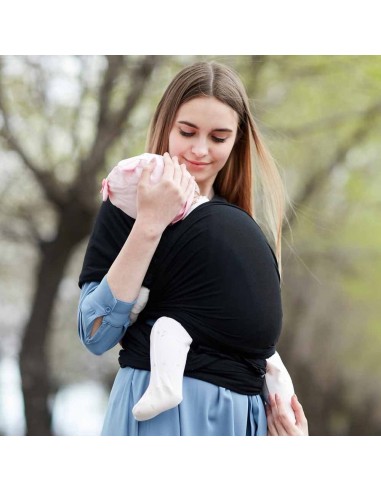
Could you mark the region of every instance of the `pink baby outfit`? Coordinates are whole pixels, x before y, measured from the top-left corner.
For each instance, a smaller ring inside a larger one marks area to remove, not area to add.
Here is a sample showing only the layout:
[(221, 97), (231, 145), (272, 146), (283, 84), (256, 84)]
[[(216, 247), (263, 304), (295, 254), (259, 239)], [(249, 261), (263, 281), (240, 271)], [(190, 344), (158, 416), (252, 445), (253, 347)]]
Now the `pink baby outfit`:
[[(116, 165), (105, 179), (103, 179), (101, 192), (103, 196), (103, 202), (109, 198), (112, 204), (116, 206), (132, 218), (136, 218), (137, 214), (136, 200), (137, 186), (144, 167), (153, 159), (155, 162), (150, 178), (152, 183), (154, 184), (159, 182), (163, 173), (164, 167), (164, 161), (163, 156), (149, 153), (145, 153), (137, 156), (122, 160)], [(184, 218), (190, 210), (194, 196), (193, 192), (171, 223), (173, 224)]]

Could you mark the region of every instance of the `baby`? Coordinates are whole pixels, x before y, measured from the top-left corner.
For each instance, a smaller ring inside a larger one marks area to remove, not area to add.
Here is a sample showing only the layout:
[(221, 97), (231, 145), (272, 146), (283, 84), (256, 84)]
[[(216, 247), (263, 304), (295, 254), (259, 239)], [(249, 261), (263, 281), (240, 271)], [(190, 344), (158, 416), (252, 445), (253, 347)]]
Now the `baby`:
[[(166, 317), (160, 317), (153, 326), (150, 337), (150, 352), (151, 372), (149, 385), (146, 391), (138, 402), (133, 408), (132, 412), (137, 421), (147, 420), (178, 405), (182, 400), (182, 380), (188, 352), (193, 340), (181, 324), (172, 318)], [(146, 153), (119, 162), (102, 182), (101, 192), (105, 201), (109, 198), (112, 204), (119, 208), (130, 217), (135, 218), (137, 214), (136, 203), (137, 186), (143, 169), (148, 162), (154, 160), (154, 165), (151, 175), (151, 182), (159, 182), (163, 173), (164, 165), (163, 156)], [(263, 392), (264, 397), (267, 401), (269, 393), (277, 393), (285, 403), (288, 415), (291, 421), (295, 423), (295, 417), (291, 405), (291, 400), (294, 390), (291, 378), (278, 353), (276, 353), (267, 360), (265, 380)], [(200, 195), (196, 182), (194, 192), (173, 220), (172, 224), (184, 219), (196, 208), (201, 204), (209, 201), (207, 197)], [(130, 315), (131, 324), (135, 322), (140, 312), (144, 309), (149, 297), (149, 288), (142, 286), (135, 304)]]

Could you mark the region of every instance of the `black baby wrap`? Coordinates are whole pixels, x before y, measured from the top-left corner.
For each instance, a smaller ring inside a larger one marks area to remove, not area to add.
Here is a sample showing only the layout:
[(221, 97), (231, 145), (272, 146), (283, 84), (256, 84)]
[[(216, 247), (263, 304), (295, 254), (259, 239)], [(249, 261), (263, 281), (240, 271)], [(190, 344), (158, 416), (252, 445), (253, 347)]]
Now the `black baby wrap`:
[[(149, 370), (149, 338), (152, 322), (161, 316), (171, 317), (181, 323), (193, 339), (184, 374), (245, 394), (259, 394), (262, 388), (266, 365), (265, 359), (272, 355), (281, 330), (282, 314), (279, 277), (276, 259), (260, 228), (254, 220), (243, 210), (217, 197), (211, 201), (200, 205), (185, 219), (170, 226), (165, 230), (148, 270), (144, 283), (150, 290), (149, 301), (135, 324), (129, 327), (121, 343), (123, 347), (119, 359), (120, 365)], [(102, 280), (124, 243), (135, 221), (107, 201), (102, 205), (87, 249), (79, 283)]]

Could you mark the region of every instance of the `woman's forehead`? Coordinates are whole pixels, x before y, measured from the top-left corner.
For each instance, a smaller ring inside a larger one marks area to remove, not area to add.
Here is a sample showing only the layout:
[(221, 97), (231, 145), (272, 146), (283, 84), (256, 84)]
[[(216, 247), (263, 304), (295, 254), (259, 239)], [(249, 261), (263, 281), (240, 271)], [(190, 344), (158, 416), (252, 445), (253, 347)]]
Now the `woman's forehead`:
[(176, 120), (192, 124), (190, 126), (200, 127), (201, 126), (209, 126), (218, 129), (228, 129), (233, 130), (237, 127), (238, 121), (238, 115), (230, 106), (213, 97), (198, 97), (184, 103), (180, 106), (176, 116)]

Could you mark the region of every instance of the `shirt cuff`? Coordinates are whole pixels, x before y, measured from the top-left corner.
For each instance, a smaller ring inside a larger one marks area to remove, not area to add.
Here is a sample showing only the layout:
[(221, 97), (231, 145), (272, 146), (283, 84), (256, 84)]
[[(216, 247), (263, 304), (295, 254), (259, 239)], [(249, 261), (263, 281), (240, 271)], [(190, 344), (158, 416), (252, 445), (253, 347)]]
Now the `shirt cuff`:
[(115, 298), (108, 284), (106, 276), (105, 276), (95, 290), (86, 297), (82, 306), (82, 311), (87, 319), (103, 317), (103, 323), (106, 323), (114, 327), (120, 327), (127, 328), (130, 322), (129, 315), (136, 301), (130, 302), (121, 301)]

